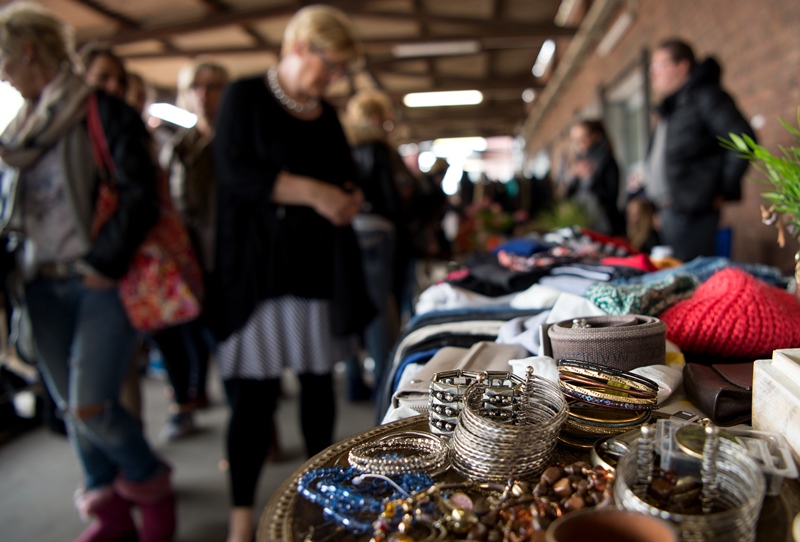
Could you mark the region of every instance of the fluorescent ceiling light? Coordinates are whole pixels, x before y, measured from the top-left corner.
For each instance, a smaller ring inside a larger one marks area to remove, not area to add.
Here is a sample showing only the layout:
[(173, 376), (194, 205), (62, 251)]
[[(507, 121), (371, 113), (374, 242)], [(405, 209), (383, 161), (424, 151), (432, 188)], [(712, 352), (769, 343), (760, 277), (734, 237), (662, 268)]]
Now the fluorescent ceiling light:
[(523, 101), (526, 103), (531, 103), (535, 100), (536, 96), (536, 94), (535, 90), (531, 88), (528, 88), (523, 91), (521, 96)]
[(424, 151), (419, 154), (418, 159), (418, 165), (420, 169), (423, 173), (427, 173), (431, 169), (437, 158), (437, 157), (433, 152), (429, 151)]
[(545, 72), (554, 54), (556, 46), (555, 42), (553, 40), (549, 39), (543, 43), (532, 70), (533, 75), (540, 78)]
[(192, 128), (197, 122), (197, 115), (191, 113), (185, 110), (168, 103), (153, 103), (148, 108), (148, 114), (152, 116), (172, 123), (187, 129)]
[(474, 152), (483, 152), (489, 147), (486, 139), (482, 137), (461, 137), (459, 138), (442, 138), (434, 140), (431, 147), (432, 152), (437, 156), (451, 160), (457, 158), (464, 160)]
[(555, 17), (554, 22), (557, 26), (563, 27), (567, 25), (577, 2), (574, 0), (563, 0), (559, 6), (558, 11)]
[(415, 143), (405, 143), (407, 144), (402, 144), (398, 146), (398, 153), (402, 156), (406, 156), (417, 155), (420, 151), (419, 146)]
[(461, 179), (463, 175), (463, 170), (460, 164), (451, 164), (448, 168), (441, 182), (441, 188), (444, 193), (449, 196), (455, 195), (458, 191)]
[(453, 91), (435, 92), (413, 93), (407, 94), (404, 98), (404, 104), (408, 107), (423, 107), (446, 106), (471, 105), (480, 104), (483, 100), (483, 96), (481, 92), (476, 90), (467, 90), (463, 91)]
[(634, 22), (634, 16), (632, 12), (625, 10), (614, 22), (598, 45), (597, 52), (599, 56), (604, 57), (608, 55), (622, 38)]
[(480, 45), (478, 41), (471, 40), (465, 41), (437, 42), (401, 44), (394, 45), (391, 50), (394, 57), (399, 58), (419, 57), (428, 56), (446, 56), (472, 54), (476, 53), (480, 51)]

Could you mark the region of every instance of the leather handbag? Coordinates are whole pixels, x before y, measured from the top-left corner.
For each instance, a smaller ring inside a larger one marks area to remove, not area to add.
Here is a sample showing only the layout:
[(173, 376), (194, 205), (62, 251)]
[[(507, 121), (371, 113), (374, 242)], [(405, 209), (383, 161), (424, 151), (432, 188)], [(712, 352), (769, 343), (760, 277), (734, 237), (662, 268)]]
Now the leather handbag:
[(747, 422), (751, 419), (752, 406), (753, 362), (740, 363), (703, 365), (698, 363), (687, 363), (684, 369), (684, 387), (687, 398), (717, 425), (722, 426), (729, 426)]
[[(204, 289), (202, 272), (185, 226), (170, 197), (167, 176), (163, 170), (159, 170), (158, 184), (159, 218), (136, 251), (126, 273), (118, 283), (121, 300), (133, 327), (141, 331), (155, 331), (193, 320), (201, 314)], [(91, 94), (88, 102), (87, 123), (96, 163), (101, 173), (101, 178), (92, 226), (92, 233), (95, 237), (102, 226), (118, 208), (118, 194), (115, 179), (115, 167), (102, 126), (95, 94)]]
[(481, 372), (486, 371), (499, 371), (510, 372), (509, 360), (528, 357), (529, 353), (522, 347), (518, 345), (509, 345), (486, 341), (481, 341), (472, 345), (469, 349), (457, 347), (444, 347), (437, 352), (410, 381), (401, 383), (392, 399), (392, 406), (396, 408), (402, 406), (406, 406), (421, 412), (428, 412), (429, 388), (431, 378), (438, 372), (457, 370)]

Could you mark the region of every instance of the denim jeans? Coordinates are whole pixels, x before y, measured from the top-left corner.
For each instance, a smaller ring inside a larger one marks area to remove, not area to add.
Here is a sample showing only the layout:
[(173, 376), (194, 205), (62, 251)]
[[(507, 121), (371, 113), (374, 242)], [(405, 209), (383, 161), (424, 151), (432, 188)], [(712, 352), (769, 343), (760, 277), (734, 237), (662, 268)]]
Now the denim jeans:
[[(83, 467), (85, 488), (92, 489), (110, 485), (119, 472), (130, 481), (144, 481), (158, 474), (159, 462), (146, 441), (139, 425), (119, 403), (120, 390), (127, 373), (138, 335), (128, 321), (116, 288), (94, 289), (84, 286), (80, 277), (60, 279), (37, 279), (27, 285), (25, 291), (37, 353), (46, 384), (57, 403), (66, 415), (69, 439)], [(76, 408), (102, 406), (99, 413), (80, 419), (70, 412)]]
[(395, 242), (394, 224), (383, 218), (375, 215), (358, 215), (353, 223), (361, 250), (363, 268), (367, 291), (377, 310), (377, 314), (363, 332), (366, 350), (375, 363), (375, 379), (379, 383), (389, 354), (389, 350), (396, 339), (397, 331), (392, 325), (398, 321), (396, 305), (391, 295), (394, 278)]

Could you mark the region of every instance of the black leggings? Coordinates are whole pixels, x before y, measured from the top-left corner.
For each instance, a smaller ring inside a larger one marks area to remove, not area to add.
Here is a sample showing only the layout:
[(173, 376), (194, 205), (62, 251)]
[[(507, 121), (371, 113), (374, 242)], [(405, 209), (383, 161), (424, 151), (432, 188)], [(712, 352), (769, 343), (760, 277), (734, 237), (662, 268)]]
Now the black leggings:
[[(231, 408), (227, 437), (227, 448), (233, 507), (252, 507), (259, 475), (271, 443), (273, 417), (280, 391), (280, 379), (255, 380), (234, 379), (223, 381)], [(299, 376), (301, 387), (300, 409), (301, 427), (308, 456), (313, 456), (332, 444), (336, 405), (331, 374), (321, 375), (304, 374)]]

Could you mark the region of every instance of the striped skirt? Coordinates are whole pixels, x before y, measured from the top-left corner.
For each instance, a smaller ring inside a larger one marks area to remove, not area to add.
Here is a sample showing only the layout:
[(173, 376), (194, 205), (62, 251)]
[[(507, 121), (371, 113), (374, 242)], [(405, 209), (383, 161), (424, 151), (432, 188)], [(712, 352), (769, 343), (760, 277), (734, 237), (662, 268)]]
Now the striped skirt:
[(330, 300), (300, 298), (291, 296), (266, 299), (257, 305), (246, 324), (220, 344), (217, 351), (218, 373), (223, 380), (236, 379), (262, 379), (280, 378), (286, 367), (299, 374), (309, 373), (318, 375), (330, 373), (335, 363), (358, 355), (358, 341), (356, 336), (338, 337), (332, 334)]

